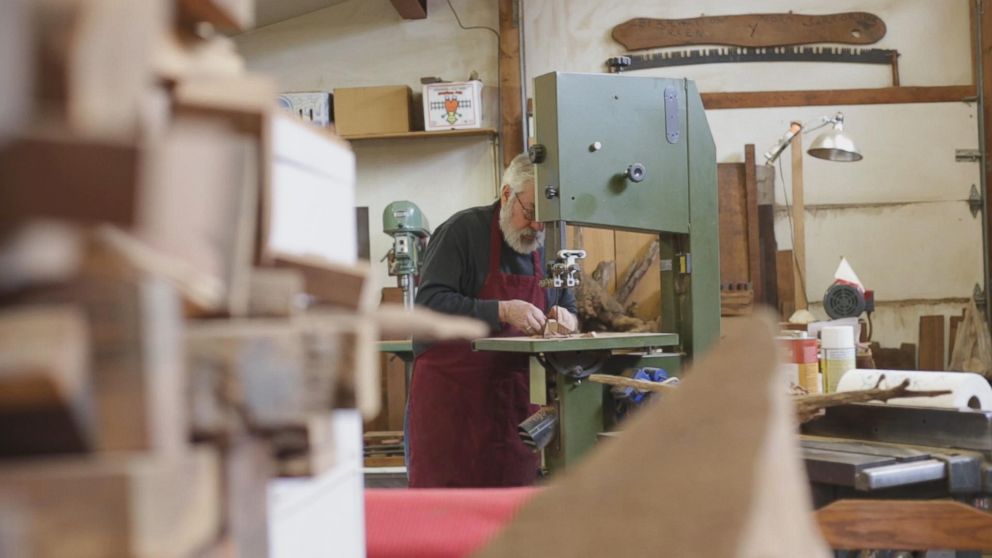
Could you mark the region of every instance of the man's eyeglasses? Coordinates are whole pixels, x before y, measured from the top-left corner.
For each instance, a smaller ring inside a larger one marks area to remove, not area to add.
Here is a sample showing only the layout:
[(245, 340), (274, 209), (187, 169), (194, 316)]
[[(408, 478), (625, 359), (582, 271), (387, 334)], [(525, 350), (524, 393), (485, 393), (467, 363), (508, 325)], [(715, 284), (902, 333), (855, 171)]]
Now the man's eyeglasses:
[(514, 198), (520, 205), (523, 217), (529, 221), (534, 221), (535, 217), (535, 208), (527, 208), (520, 200), (517, 193), (514, 193)]

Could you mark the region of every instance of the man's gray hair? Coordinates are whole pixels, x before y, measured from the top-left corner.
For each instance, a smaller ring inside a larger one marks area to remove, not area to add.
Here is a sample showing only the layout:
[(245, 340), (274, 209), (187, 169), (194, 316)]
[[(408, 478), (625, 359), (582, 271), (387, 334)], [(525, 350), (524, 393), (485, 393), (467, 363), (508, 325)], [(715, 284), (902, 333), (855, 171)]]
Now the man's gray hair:
[(530, 160), (528, 154), (525, 153), (515, 156), (504, 171), (502, 183), (509, 186), (514, 194), (518, 194), (523, 192), (525, 186), (532, 182), (535, 176), (534, 171), (534, 165)]

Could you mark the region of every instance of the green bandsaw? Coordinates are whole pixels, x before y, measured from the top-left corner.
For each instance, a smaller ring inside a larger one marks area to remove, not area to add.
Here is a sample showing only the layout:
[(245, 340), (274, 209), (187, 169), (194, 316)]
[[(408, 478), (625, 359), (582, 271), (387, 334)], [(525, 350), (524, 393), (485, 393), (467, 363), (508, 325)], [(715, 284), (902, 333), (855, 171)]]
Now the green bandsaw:
[(603, 408), (611, 405), (603, 386), (582, 380), (591, 373), (620, 373), (629, 367), (658, 366), (677, 376), (685, 359), (698, 355), (719, 338), (720, 318), (717, 169), (715, 147), (697, 88), (691, 80), (606, 74), (551, 73), (535, 78), (535, 143), (528, 152), (536, 165), (536, 219), (546, 224), (547, 287), (574, 288), (582, 280), (580, 266), (585, 251), (566, 245), (567, 225), (596, 227), (658, 234), (661, 248), (661, 330), (667, 333), (651, 334), (608, 333), (590, 337), (548, 339), (528, 338), (477, 339), (475, 349), (531, 353), (532, 401), (555, 408), (556, 434), (544, 449), (546, 466), (552, 471), (574, 464), (611, 423)]

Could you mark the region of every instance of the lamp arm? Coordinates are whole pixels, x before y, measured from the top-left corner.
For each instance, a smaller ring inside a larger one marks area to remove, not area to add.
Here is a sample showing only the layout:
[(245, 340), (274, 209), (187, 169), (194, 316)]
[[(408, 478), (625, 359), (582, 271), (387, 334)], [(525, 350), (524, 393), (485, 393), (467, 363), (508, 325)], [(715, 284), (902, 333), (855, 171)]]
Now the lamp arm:
[(839, 113), (833, 117), (823, 116), (818, 119), (816, 124), (811, 126), (806, 123), (803, 124), (803, 133), (806, 134), (815, 131), (828, 125), (829, 124), (842, 125), (843, 121), (843, 117), (841, 113)]
[(843, 126), (843, 122), (844, 118), (842, 113), (838, 112), (835, 116), (823, 116), (816, 120), (804, 123), (794, 122), (790, 123), (790, 128), (781, 138), (774, 148), (764, 153), (767, 165), (774, 163), (796, 135), (800, 133), (804, 135), (824, 127), (829, 124), (833, 124), (837, 130), (841, 130)]

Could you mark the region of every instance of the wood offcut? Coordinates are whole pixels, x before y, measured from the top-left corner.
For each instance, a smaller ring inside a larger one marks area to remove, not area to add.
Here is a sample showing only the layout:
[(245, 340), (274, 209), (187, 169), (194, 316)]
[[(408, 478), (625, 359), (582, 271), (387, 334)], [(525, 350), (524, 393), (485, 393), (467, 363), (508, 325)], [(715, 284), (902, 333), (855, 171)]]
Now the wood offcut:
[[(890, 399), (910, 397), (933, 397), (950, 393), (946, 390), (910, 390), (908, 378), (896, 387), (882, 389), (877, 387), (873, 389), (812, 395), (802, 394), (793, 396), (800, 422), (805, 423), (817, 418), (823, 409), (853, 403), (872, 401), (886, 401)], [(673, 385), (666, 382), (653, 382), (606, 374), (592, 374), (587, 379), (592, 382), (615, 386), (629, 387), (642, 392), (670, 392), (678, 389), (677, 385)]]
[(641, 380), (608, 374), (592, 374), (587, 379), (593, 382), (612, 386), (629, 387), (644, 392), (670, 392), (677, 389), (677, 383), (672, 382), (674, 378), (661, 382), (654, 382), (645, 380)]
[[(949, 390), (909, 390), (910, 381), (906, 379), (897, 386), (890, 388), (879, 388), (878, 384), (873, 389), (802, 396), (794, 398), (800, 422), (804, 423), (817, 418), (823, 409), (853, 403), (859, 403), (871, 401), (887, 401), (891, 399), (909, 397), (934, 397), (950, 393)], [(884, 376), (878, 380), (880, 384)]]

